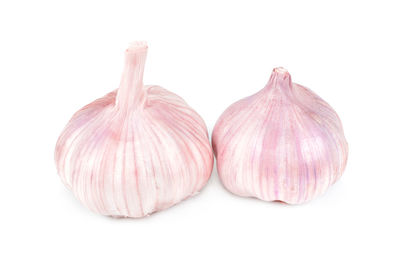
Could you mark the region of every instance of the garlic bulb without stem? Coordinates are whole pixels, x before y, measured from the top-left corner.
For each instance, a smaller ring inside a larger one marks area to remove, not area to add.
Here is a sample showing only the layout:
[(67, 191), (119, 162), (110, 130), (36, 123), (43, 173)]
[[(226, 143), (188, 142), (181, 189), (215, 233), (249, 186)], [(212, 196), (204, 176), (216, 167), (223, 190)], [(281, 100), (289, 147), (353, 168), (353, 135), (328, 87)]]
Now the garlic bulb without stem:
[(135, 42), (126, 50), (124, 71), (119, 89), (114, 91), (84, 107), (74, 115), (61, 134), (56, 145), (55, 159), (58, 172), (63, 182), (85, 206), (100, 214), (121, 217), (141, 217), (169, 207), (198, 192), (206, 183), (211, 174), (213, 165), (213, 156), (206, 127), (201, 117), (178, 96), (158, 86), (144, 86), (142, 82), (147, 46), (144, 42)]
[(290, 74), (283, 68), (275, 68), (266, 87), (257, 93), (233, 104), (222, 114), (214, 128), (212, 138), (213, 147), (217, 161), (218, 174), (225, 187), (233, 193), (242, 196), (250, 196), (269, 201), (281, 201), (292, 204), (302, 203), (310, 200), (325, 192), (329, 186), (337, 181), (344, 171), (347, 159), (348, 149), (339, 117), (327, 103), (310, 90), (300, 85), (292, 83)]

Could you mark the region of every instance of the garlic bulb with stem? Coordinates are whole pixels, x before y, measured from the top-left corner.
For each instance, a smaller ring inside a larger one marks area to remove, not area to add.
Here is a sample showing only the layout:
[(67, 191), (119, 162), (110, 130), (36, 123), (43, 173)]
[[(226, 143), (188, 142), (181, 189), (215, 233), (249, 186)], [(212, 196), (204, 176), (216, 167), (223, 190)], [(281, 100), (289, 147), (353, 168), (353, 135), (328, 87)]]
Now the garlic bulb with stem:
[(146, 42), (134, 42), (125, 52), (125, 65), (119, 89), (114, 91), (84, 107), (74, 114), (58, 139), (55, 152), (55, 159), (58, 172), (63, 182), (85, 206), (98, 213), (118, 217), (141, 217), (169, 207), (197, 193), (206, 183), (211, 174), (213, 166), (213, 156), (205, 124), (201, 117), (178, 96), (158, 86), (143, 86), (143, 74), (147, 51)]
[(237, 195), (254, 197), (268, 201), (280, 201), (292, 204), (302, 203), (311, 200), (325, 192), (327, 188), (338, 180), (344, 171), (347, 159), (348, 149), (341, 122), (335, 111), (323, 100), (309, 89), (292, 82), (290, 74), (283, 68), (275, 68), (266, 87), (253, 95), (237, 102), (232, 105), (224, 112), (215, 125), (212, 136), (212, 142), (217, 161), (218, 174), (223, 184), (228, 190)]

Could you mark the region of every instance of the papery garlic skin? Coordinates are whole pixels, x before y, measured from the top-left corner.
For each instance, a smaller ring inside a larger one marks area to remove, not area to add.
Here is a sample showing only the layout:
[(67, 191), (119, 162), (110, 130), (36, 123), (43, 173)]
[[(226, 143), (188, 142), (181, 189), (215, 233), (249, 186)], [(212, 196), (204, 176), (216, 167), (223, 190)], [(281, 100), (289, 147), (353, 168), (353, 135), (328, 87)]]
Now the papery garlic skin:
[(114, 91), (84, 107), (73, 116), (60, 136), (56, 146), (55, 159), (58, 172), (63, 182), (85, 206), (98, 213), (118, 217), (142, 217), (154, 212), (167, 208), (196, 193), (205, 185), (211, 174), (213, 163), (213, 156), (205, 124), (201, 117), (178, 96), (160, 87), (143, 85), (143, 72), (148, 46), (143, 42), (135, 42), (126, 50), (125, 67), (119, 89)]
[(233, 104), (221, 115), (214, 128), (212, 138), (213, 149), (216, 156), (219, 177), (226, 188), (233, 193), (242, 196), (254, 197), (268, 201), (280, 201), (291, 204), (298, 204), (311, 200), (325, 192), (329, 186), (337, 181), (345, 169), (348, 153), (348, 146), (343, 131), (341, 122), (335, 111), (323, 100), (310, 90), (300, 85), (292, 83), (290, 74), (284, 68), (275, 68), (266, 87), (257, 93)]

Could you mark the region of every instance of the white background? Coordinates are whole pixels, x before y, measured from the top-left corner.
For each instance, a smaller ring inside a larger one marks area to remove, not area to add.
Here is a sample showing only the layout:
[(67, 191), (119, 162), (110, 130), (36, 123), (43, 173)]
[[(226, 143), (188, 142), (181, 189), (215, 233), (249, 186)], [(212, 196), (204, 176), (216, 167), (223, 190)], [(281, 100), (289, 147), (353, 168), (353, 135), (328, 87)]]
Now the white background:
[[(1, 121), (0, 152), (1, 156), (0, 207), (0, 262), (354, 262), (399, 262), (400, 208), (399, 135), (400, 91), (400, 8), (397, 1), (197, 1), (73, 1), (0, 1), (0, 53)], [(54, 147), (59, 134), (73, 113), (86, 104), (118, 87), (122, 71), (124, 50), (131, 40), (148, 40), (149, 48), (145, 77), (145, 84), (158, 84), (182, 96), (205, 120), (210, 133), (218, 117), (228, 105), (263, 88), (273, 68), (282, 65), (292, 74), (293, 81), (310, 88), (331, 104), (341, 118), (350, 149), (348, 165), (343, 177), (324, 196), (304, 205), (292, 206), (237, 197), (227, 192), (220, 183), (215, 169), (208, 184), (200, 194), (169, 209), (139, 220), (127, 219), (118, 220), (94, 214), (82, 206), (63, 185), (57, 176), (53, 158)]]

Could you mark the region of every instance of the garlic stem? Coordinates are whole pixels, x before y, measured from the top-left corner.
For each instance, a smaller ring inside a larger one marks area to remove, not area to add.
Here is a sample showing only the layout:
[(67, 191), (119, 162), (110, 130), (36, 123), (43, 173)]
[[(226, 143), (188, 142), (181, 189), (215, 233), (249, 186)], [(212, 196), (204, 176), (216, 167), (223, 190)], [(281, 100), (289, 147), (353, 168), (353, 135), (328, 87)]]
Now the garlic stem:
[(144, 98), (143, 89), (143, 78), (145, 62), (147, 54), (147, 46), (146, 42), (139, 41), (137, 42), (133, 42), (126, 51), (125, 56), (125, 64), (120, 86), (117, 93), (116, 103), (116, 107), (123, 113), (127, 113), (132, 112), (138, 108), (141, 104)]
[(291, 76), (288, 71), (284, 68), (283, 67), (274, 68), (274, 69), (272, 73), (268, 85), (267, 83), (267, 87), (269, 86), (272, 88), (278, 88), (284, 91), (286, 90), (284, 89), (292, 89), (292, 83)]

